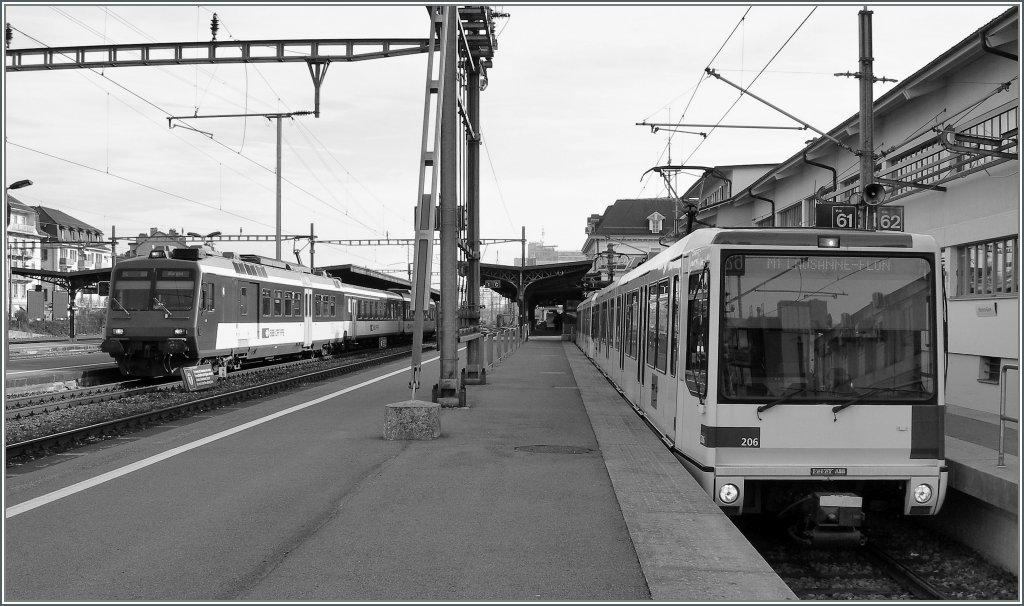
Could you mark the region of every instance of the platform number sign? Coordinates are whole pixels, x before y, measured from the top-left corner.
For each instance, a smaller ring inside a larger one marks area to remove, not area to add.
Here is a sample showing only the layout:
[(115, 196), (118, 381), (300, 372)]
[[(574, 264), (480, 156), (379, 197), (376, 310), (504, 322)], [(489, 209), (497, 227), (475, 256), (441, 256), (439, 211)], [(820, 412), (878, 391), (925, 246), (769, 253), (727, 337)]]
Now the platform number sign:
[(877, 208), (877, 229), (885, 231), (891, 231), (904, 232), (904, 207), (900, 206), (882, 206)]
[(832, 219), (832, 228), (839, 229), (857, 229), (857, 217), (856, 206), (850, 205), (835, 205), (831, 207)]

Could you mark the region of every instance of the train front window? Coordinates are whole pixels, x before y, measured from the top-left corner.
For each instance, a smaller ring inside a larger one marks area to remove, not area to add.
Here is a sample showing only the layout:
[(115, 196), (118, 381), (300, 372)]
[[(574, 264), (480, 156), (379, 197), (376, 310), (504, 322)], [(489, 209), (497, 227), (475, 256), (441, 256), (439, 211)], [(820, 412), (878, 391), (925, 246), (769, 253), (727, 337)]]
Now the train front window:
[(932, 264), (920, 257), (727, 254), (723, 259), (723, 302), (719, 354), (720, 364), (719, 381), (722, 400), (816, 402), (857, 398), (858, 403), (929, 400), (936, 392), (936, 344), (933, 336), (935, 295)]
[(193, 304), (196, 294), (196, 287), (192, 270), (184, 269), (160, 269), (158, 272), (151, 303), (151, 309), (158, 309), (165, 308), (172, 311), (183, 311), (192, 309)]
[(115, 272), (113, 283), (111, 290), (111, 297), (117, 302), (111, 301), (111, 308), (116, 310), (137, 311), (150, 309), (151, 299), (150, 294), (152, 283), (152, 270), (144, 269), (120, 269)]

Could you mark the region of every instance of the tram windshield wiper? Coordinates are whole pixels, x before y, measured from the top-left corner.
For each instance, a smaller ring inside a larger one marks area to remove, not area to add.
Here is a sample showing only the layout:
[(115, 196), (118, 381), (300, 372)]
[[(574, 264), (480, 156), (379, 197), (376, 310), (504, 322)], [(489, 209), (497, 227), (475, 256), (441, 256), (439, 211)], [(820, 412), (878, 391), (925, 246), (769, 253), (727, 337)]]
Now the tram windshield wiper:
[[(926, 392), (921, 385), (919, 379), (911, 382), (895, 386), (872, 386), (861, 388), (866, 391), (858, 393), (852, 398), (841, 403), (831, 408), (834, 415), (848, 407), (865, 399), (879, 392), (885, 391), (922, 394)], [(918, 390), (904, 389), (911, 386), (918, 386)]]
[(167, 315), (167, 317), (173, 317), (173, 315), (169, 309), (157, 298), (153, 298), (154, 305), (159, 309), (163, 310)]
[(122, 310), (126, 315), (130, 317), (130, 313), (116, 298), (112, 297), (110, 297), (110, 301), (115, 304), (118, 305), (116, 306)]
[[(778, 399), (763, 405), (759, 406), (756, 410), (758, 414), (758, 418), (760, 419), (760, 413), (765, 411), (775, 406), (789, 401), (793, 397), (812, 389), (812, 384), (807, 384), (799, 387), (788, 393), (785, 393)], [(788, 389), (793, 389), (792, 387)]]

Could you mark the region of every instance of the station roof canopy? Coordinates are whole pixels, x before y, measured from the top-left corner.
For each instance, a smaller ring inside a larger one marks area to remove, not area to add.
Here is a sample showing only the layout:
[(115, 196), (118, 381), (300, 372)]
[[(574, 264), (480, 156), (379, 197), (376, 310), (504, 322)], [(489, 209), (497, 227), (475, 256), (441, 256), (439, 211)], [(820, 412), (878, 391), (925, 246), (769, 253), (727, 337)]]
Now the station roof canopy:
[[(340, 279), (345, 284), (381, 290), (397, 289), (404, 290), (411, 290), (412, 286), (410, 281), (396, 276), (351, 264), (318, 267), (317, 270), (326, 272), (329, 276)], [(436, 301), (440, 301), (440, 291), (431, 288), (431, 298)]]

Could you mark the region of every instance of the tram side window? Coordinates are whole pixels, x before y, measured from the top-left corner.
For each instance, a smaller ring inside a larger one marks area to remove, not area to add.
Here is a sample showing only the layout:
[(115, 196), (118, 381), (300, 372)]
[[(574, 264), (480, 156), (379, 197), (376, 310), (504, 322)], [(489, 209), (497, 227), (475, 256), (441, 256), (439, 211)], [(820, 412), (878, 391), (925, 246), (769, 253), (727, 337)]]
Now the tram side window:
[(655, 367), (658, 350), (658, 321), (659, 317), (658, 310), (658, 288), (657, 284), (651, 284), (648, 290), (647, 303), (647, 339), (646, 362), (649, 367)]
[(679, 339), (679, 309), (680, 305), (679, 300), (679, 276), (675, 275), (672, 281), (672, 297), (671, 328), (670, 335), (671, 343), (670, 347), (671, 357), (669, 369), (672, 376), (676, 376), (677, 372), (677, 368)]
[(709, 273), (705, 270), (690, 273), (688, 281), (687, 344), (686, 350), (685, 377), (688, 388), (692, 394), (701, 397), (707, 392), (708, 337), (709, 321)]
[(271, 291), (268, 289), (261, 289), (262, 307), (262, 317), (271, 317)]
[(609, 349), (617, 347), (615, 336), (617, 335), (616, 312), (616, 299), (612, 298), (609, 304), (609, 324), (608, 343)]
[(669, 345), (669, 325), (670, 313), (669, 302), (669, 280), (663, 280), (658, 283), (657, 290), (658, 303), (657, 308), (658, 317), (657, 324), (657, 344), (655, 362), (655, 368), (663, 373), (667, 372), (668, 355)]
[(627, 293), (622, 310), (622, 348), (627, 357), (633, 358), (633, 353), (630, 349), (630, 345), (633, 341), (632, 337), (633, 329), (633, 293)]

